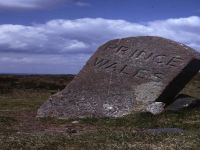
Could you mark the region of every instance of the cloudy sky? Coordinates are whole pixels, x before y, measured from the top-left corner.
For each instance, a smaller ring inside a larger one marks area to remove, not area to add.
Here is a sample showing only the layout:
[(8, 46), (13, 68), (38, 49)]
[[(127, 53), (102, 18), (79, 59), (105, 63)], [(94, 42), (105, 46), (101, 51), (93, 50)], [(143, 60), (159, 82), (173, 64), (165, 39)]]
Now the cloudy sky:
[(200, 0), (0, 0), (0, 73), (41, 73), (48, 74), (77, 73), (89, 57), (93, 54), (97, 47), (107, 41), (114, 38), (120, 38), (129, 36), (148, 35), (154, 35), (172, 39), (192, 47), (200, 52)]

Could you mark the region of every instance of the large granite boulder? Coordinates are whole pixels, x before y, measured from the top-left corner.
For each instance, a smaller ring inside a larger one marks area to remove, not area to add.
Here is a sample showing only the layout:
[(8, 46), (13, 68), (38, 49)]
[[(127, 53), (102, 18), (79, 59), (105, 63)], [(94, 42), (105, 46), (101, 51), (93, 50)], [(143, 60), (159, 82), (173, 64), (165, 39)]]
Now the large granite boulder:
[(177, 94), (185, 85), (200, 69), (200, 56), (198, 52), (187, 46), (170, 40), (158, 37), (145, 36), (143, 37), (134, 37), (112, 40), (99, 47), (92, 57), (88, 61), (80, 72), (66, 88), (60, 92), (50, 97), (39, 109), (37, 115), (39, 117), (57, 117), (72, 118), (89, 117), (93, 116), (98, 117), (120, 117), (135, 111), (145, 111), (147, 107), (156, 102), (160, 102), (164, 104), (170, 104)]

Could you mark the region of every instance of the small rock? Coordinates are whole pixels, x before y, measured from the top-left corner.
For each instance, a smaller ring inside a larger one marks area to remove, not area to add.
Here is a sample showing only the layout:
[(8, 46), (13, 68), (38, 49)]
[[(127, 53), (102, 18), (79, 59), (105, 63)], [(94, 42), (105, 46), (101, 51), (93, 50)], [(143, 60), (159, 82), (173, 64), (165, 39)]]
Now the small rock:
[(78, 124), (80, 122), (78, 121), (72, 121), (72, 124)]
[(166, 111), (179, 111), (183, 109), (191, 109), (197, 107), (199, 107), (200, 105), (200, 100), (196, 98), (183, 94), (181, 94), (176, 97), (174, 102), (168, 106), (166, 107)]
[(151, 113), (155, 115), (158, 114), (159, 114), (164, 111), (164, 109), (165, 103), (161, 102), (155, 102), (151, 104), (146, 108), (146, 111)]

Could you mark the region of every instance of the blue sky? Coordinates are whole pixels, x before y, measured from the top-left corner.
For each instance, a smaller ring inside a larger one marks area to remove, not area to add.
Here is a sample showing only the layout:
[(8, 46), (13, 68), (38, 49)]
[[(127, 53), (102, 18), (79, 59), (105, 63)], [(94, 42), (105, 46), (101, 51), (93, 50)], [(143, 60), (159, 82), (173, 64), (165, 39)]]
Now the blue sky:
[(97, 47), (108, 40), (115, 38), (120, 38), (129, 36), (152, 35), (160, 36), (180, 42), (192, 47), (200, 52), (200, 0), (5, 0), (0, 0), (0, 73), (78, 73), (80, 69), (91, 55), (93, 54)]

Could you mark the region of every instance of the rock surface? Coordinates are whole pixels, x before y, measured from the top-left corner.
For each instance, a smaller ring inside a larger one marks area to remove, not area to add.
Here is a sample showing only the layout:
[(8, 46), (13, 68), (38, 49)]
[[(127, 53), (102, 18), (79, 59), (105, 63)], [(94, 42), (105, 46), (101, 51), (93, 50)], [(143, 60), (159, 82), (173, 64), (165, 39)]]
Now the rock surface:
[(148, 106), (147, 107), (146, 111), (151, 113), (155, 115), (158, 114), (162, 113), (165, 109), (164, 106), (165, 108), (165, 103), (161, 102), (155, 102), (153, 103)]
[(170, 102), (185, 85), (200, 69), (200, 56), (198, 52), (182, 44), (164, 38), (147, 36), (145, 37), (134, 37), (112, 40), (101, 46), (89, 60), (80, 72), (64, 90), (50, 97), (38, 110), (37, 117), (55, 117), (78, 118), (95, 116), (96, 117), (120, 117), (135, 111), (145, 111), (148, 106), (155, 102), (172, 103)]
[(174, 112), (179, 111), (185, 109), (190, 109), (198, 107), (200, 107), (200, 99), (195, 98), (187, 95), (186, 95), (183, 94), (179, 95), (176, 97), (174, 102), (168, 106), (167, 106), (165, 110), (168, 111), (176, 111)]

